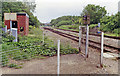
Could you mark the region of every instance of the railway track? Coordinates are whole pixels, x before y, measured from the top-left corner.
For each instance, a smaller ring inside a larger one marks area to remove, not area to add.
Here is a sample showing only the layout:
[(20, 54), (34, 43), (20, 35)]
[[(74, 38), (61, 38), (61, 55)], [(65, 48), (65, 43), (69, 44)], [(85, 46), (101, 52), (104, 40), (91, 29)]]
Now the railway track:
[[(55, 30), (51, 28), (44, 27), (45, 30), (48, 30), (54, 33), (58, 34), (62, 36), (70, 39), (74, 41), (79, 42), (79, 37), (69, 34)], [(104, 44), (104, 51), (106, 52), (119, 53), (118, 49), (119, 51), (119, 48), (118, 48)], [(102, 49), (100, 47), (101, 43), (93, 41), (94, 40), (89, 40), (89, 46), (93, 48), (95, 48), (99, 50)], [(86, 40), (85, 38), (82, 38), (81, 42), (84, 44), (85, 44)]]
[[(110, 36), (104, 35), (104, 37), (109, 38), (116, 39), (120, 40), (120, 37)], [(79, 33), (79, 31), (67, 30), (63, 29), (59, 29), (59, 30), (68, 31), (72, 32)], [(100, 37), (102, 35), (96, 34), (91, 34), (91, 33), (88, 35), (99, 36)], [(58, 29), (57, 27), (56, 29)]]

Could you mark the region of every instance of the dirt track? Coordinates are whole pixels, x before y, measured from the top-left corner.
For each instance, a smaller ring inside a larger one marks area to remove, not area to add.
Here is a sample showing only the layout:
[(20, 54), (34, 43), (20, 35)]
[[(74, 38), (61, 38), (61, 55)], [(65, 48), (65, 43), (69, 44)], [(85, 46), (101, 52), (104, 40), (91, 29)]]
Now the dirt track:
[[(99, 65), (99, 53), (96, 49), (90, 48), (89, 49), (89, 57), (86, 61), (83, 54), (75, 54), (63, 55), (61, 56), (60, 67), (60, 74), (117, 74), (118, 72), (118, 60), (116, 60), (108, 59), (104, 58), (104, 66), (106, 66), (102, 69), (100, 68), (97, 68), (97, 65)], [(54, 57), (50, 57), (45, 59), (36, 59), (29, 61), (25, 62), (25, 64), (24, 64), (22, 69), (17, 69), (5, 68), (7, 67), (3, 68), (2, 69), (3, 74), (57, 74), (57, 58), (55, 55)], [(54, 40), (54, 42), (57, 42), (58, 39), (60, 39), (62, 44), (66, 45), (67, 44), (71, 44), (72, 47), (78, 48), (78, 43), (63, 37), (48, 31), (45, 31), (46, 36), (49, 36), (50, 39)], [(82, 45), (82, 49), (83, 49), (82, 51), (84, 52), (84, 45)]]
[[(96, 73), (100, 72), (101, 69), (95, 68), (97, 67), (93, 64), (89, 62), (86, 62), (82, 56), (78, 54), (73, 54), (69, 55), (65, 55), (61, 56), (61, 62), (60, 73), (65, 74), (81, 74), (92, 73)], [(23, 68), (21, 69), (15, 69), (3, 68), (3, 73), (16, 74), (56, 74), (57, 72), (57, 57), (51, 57), (46, 59), (40, 60), (33, 60), (26, 63), (25, 63)], [(103, 70), (102, 73), (104, 72)], [(87, 66), (89, 67), (86, 67)], [(5, 70), (7, 71), (4, 71)]]

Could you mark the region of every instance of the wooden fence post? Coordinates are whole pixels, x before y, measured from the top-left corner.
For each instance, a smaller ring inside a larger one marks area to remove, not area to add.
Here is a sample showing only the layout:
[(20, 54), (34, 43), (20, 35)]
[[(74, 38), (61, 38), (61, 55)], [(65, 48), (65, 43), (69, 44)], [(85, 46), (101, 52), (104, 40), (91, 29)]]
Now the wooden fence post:
[(81, 26), (79, 26), (79, 52), (81, 52), (81, 37), (82, 39), (81, 35), (82, 37), (81, 33), (82, 29), (81, 31)]
[(89, 36), (89, 26), (87, 24), (87, 28), (86, 37), (86, 41), (85, 54), (86, 58), (88, 58), (88, 48), (89, 42), (88, 44)]
[(105, 33), (101, 32), (101, 51), (100, 62), (100, 66), (103, 67), (103, 52), (104, 48), (103, 50), (104, 46), (103, 48), (104, 44), (104, 34)]
[(57, 75), (59, 76), (60, 72), (60, 40), (58, 40), (58, 45), (57, 58), (57, 64), (58, 62), (57, 69)]

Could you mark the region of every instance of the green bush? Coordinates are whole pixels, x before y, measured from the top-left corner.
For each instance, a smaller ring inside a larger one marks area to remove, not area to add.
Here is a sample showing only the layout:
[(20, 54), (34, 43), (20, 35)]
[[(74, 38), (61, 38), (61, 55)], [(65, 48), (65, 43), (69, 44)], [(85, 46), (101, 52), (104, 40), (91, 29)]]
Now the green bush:
[(79, 50), (75, 48), (68, 47), (68, 48), (65, 47), (61, 47), (60, 52), (62, 54), (78, 54), (79, 52)]
[(116, 31), (120, 29), (119, 19), (118, 21), (120, 13), (118, 12), (116, 15), (108, 16), (103, 17), (100, 21), (101, 25), (101, 28), (100, 29), (105, 32), (113, 34), (115, 34), (119, 35), (120, 31)]
[(12, 63), (13, 64), (9, 64), (8, 67), (11, 68), (19, 69), (23, 67), (20, 65), (19, 65)]
[(21, 66), (16, 66), (15, 69), (19, 69), (23, 67)]
[(16, 64), (12, 64), (14, 63), (10, 64), (7, 66), (10, 68), (16, 67), (18, 65)]
[(88, 26), (91, 28), (93, 28), (99, 25), (97, 24), (92, 24)]
[(34, 27), (31, 25), (29, 25), (29, 31)]
[(2, 28), (6, 27), (5, 26), (3, 21), (2, 24)]
[(118, 29), (114, 29), (113, 32), (113, 33), (120, 34), (120, 28), (116, 28)]

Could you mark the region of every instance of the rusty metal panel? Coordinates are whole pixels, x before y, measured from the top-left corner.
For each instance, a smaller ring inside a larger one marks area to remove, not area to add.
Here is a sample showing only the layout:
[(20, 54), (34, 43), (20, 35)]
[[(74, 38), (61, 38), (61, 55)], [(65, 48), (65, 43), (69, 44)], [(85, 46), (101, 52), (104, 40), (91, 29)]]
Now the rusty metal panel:
[(15, 13), (4, 13), (4, 20), (17, 20), (17, 14)]

